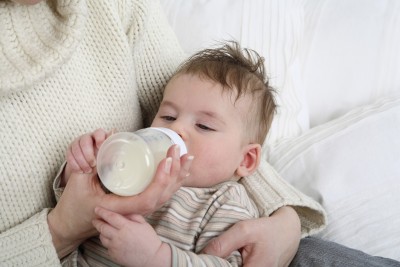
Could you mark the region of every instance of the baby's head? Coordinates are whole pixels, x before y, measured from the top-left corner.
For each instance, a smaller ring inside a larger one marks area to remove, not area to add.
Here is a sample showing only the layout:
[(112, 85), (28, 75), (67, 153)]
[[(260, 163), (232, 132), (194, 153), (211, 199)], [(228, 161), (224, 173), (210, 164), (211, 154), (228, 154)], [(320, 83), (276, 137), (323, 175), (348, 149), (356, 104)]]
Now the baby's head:
[(231, 41), (226, 43), (219, 47), (215, 48), (202, 50), (192, 56), (182, 64), (173, 77), (184, 74), (188, 74), (195, 75), (222, 85), (223, 91), (233, 94), (237, 100), (245, 96), (251, 96), (251, 106), (245, 118), (246, 132), (250, 141), (263, 144), (270, 128), (276, 109), (276, 104), (274, 100), (274, 91), (269, 85), (268, 78), (264, 66), (264, 59), (254, 50), (243, 48), (236, 42)]
[(261, 156), (261, 147), (270, 126), (275, 108), (272, 91), (268, 85), (264, 71), (263, 60), (258, 54), (253, 51), (245, 49), (242, 50), (238, 44), (232, 42), (218, 48), (203, 50), (189, 58), (177, 71), (166, 86), (162, 102), (154, 120), (152, 126), (169, 128), (177, 132), (185, 142), (189, 153), (195, 157), (191, 166), (190, 175), (185, 181), (185, 186), (202, 187), (208, 187), (231, 179), (235, 179), (251, 174), (258, 167)]

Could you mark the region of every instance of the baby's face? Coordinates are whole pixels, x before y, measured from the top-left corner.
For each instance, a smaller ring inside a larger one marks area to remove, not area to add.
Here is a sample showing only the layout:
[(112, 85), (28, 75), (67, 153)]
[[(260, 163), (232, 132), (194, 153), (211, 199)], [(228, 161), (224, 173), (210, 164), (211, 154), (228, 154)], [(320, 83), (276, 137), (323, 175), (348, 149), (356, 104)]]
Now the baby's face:
[(194, 160), (191, 166), (190, 174), (184, 185), (195, 187), (207, 187), (230, 179), (236, 176), (236, 170), (244, 159), (246, 140), (244, 136), (244, 119), (249, 109), (251, 101), (250, 97), (242, 97), (235, 102), (236, 93), (231, 95), (231, 91), (222, 93), (222, 86), (209, 80), (202, 79), (197, 76), (186, 74), (181, 74), (170, 81), (165, 90), (163, 100), (151, 126), (169, 128), (177, 132), (183, 139), (190, 154), (194, 156)]

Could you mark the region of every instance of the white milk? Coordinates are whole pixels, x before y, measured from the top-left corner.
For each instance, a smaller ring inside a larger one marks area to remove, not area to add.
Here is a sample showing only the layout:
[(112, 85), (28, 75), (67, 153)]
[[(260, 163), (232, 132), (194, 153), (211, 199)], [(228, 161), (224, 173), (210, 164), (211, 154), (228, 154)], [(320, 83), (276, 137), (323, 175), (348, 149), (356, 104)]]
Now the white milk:
[(167, 151), (171, 145), (176, 144), (180, 146), (181, 155), (186, 154), (187, 150), (183, 141), (177, 133), (169, 129), (150, 127), (134, 132), (122, 132), (111, 135), (102, 145), (99, 150), (97, 157), (97, 169), (100, 180), (107, 189), (113, 193), (123, 196), (129, 196), (137, 194), (143, 191), (151, 182), (160, 161), (166, 157)]

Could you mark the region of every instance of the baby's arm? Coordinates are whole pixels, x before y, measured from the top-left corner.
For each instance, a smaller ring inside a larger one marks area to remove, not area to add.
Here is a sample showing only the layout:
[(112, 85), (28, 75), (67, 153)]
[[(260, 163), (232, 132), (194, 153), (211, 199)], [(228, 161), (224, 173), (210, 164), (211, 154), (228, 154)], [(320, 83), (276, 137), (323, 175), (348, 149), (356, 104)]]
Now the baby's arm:
[(235, 251), (231, 253), (228, 257), (222, 258), (206, 254), (197, 254), (193, 252), (180, 249), (170, 244), (172, 251), (173, 262), (173, 266), (208, 266), (223, 267), (242, 266), (242, 259), (239, 251)]
[(135, 214), (126, 217), (103, 208), (97, 207), (94, 212), (100, 217), (92, 222), (101, 235), (99, 237), (104, 247), (106, 247), (111, 258), (120, 264), (125, 266), (162, 267), (166, 267), (171, 266), (171, 249), (169, 245), (161, 241), (159, 237), (151, 225), (147, 223), (143, 216)]
[(66, 157), (67, 163), (63, 172), (60, 186), (64, 187), (69, 177), (73, 172), (84, 173), (91, 173), (96, 165), (96, 156), (99, 149), (101, 145), (112, 132), (107, 132), (102, 129), (98, 129), (93, 132), (82, 135), (75, 139), (69, 146), (66, 153)]

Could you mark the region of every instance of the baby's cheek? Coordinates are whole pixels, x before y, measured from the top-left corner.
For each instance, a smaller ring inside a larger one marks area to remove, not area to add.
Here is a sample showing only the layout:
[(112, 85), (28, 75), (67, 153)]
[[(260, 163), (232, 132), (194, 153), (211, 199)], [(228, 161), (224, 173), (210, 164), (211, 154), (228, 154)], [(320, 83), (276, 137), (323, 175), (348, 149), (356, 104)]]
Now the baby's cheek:
[(191, 167), (192, 170), (199, 174), (209, 173), (218, 168), (222, 165), (221, 163), (225, 161), (222, 157), (220, 149), (217, 149), (217, 146), (213, 146), (208, 144), (206, 145), (198, 145), (199, 142), (194, 144), (189, 142), (188, 146), (188, 150), (190, 154), (194, 156), (194, 160)]
[(213, 162), (207, 160), (209, 159), (203, 160), (200, 158), (196, 158), (196, 155), (195, 157), (192, 164), (190, 168), (190, 175), (186, 180), (188, 181), (185, 181), (185, 186), (200, 187), (207, 187), (213, 185), (213, 183), (210, 183), (215, 176), (217, 172), (219, 171), (215, 169), (216, 165), (211, 163)]

